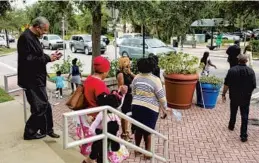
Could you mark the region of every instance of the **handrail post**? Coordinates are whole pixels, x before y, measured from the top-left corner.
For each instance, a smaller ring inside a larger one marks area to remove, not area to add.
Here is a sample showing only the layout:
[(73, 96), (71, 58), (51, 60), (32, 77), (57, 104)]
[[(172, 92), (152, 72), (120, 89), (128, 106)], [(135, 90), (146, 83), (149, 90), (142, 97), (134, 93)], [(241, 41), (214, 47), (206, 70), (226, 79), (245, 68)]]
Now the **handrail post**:
[(155, 163), (155, 156), (154, 158), (155, 148), (154, 135), (151, 134), (151, 146), (152, 158), (151, 163)]
[(63, 149), (66, 149), (67, 148), (68, 136), (68, 125), (67, 118), (64, 114), (63, 116)]
[(26, 96), (24, 88), (23, 90), (23, 100), (24, 114), (24, 120), (25, 124), (27, 121), (27, 114), (26, 107), (27, 109), (26, 104)]
[(5, 92), (9, 93), (8, 88), (8, 76), (5, 75), (4, 78)]
[(102, 120), (103, 125), (102, 123), (103, 129), (103, 133), (105, 136), (105, 138), (103, 140), (103, 163), (106, 163), (108, 159), (107, 153), (108, 143), (107, 128), (107, 107), (103, 112), (103, 122)]

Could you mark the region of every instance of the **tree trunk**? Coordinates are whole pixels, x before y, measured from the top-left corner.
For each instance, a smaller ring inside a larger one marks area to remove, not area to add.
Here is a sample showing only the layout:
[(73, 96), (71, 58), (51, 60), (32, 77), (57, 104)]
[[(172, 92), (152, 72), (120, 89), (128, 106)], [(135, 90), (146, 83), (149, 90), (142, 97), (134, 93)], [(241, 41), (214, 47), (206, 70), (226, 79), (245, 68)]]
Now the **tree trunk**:
[(96, 0), (96, 5), (94, 6), (94, 10), (92, 10), (92, 20), (93, 24), (92, 29), (92, 67), (91, 71), (93, 75), (93, 62), (94, 58), (100, 55), (100, 45), (101, 29), (101, 19), (102, 15), (101, 8), (101, 2), (97, 1)]
[(8, 33), (7, 29), (5, 29), (6, 41), (7, 48), (10, 48), (9, 44)]
[(126, 21), (123, 25), (123, 33), (126, 33)]

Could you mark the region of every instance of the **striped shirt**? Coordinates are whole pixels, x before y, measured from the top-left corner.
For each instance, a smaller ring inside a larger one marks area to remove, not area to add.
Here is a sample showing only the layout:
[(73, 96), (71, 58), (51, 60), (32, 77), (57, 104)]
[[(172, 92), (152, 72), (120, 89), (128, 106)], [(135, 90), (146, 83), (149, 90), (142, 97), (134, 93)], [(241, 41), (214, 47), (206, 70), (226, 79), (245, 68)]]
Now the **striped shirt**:
[(159, 112), (159, 107), (162, 106), (165, 108), (167, 108), (167, 103), (164, 90), (160, 79), (152, 74), (150, 73), (146, 74), (140, 73), (134, 79), (132, 83), (132, 88), (133, 100), (132, 104), (146, 107), (156, 112)]

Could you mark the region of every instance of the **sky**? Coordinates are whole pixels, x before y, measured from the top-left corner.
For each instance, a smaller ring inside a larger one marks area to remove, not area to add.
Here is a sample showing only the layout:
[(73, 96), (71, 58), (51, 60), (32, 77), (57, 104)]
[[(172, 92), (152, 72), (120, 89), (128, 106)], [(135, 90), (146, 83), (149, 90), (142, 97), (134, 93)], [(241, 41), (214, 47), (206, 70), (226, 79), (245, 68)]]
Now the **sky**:
[[(17, 8), (18, 9), (22, 9), (26, 7), (27, 6), (29, 6), (33, 4), (39, 0), (25, 0), (26, 1), (25, 5), (23, 2), (24, 0), (9, 0), (11, 3), (11, 6)], [(10, 1), (14, 1), (12, 2)]]

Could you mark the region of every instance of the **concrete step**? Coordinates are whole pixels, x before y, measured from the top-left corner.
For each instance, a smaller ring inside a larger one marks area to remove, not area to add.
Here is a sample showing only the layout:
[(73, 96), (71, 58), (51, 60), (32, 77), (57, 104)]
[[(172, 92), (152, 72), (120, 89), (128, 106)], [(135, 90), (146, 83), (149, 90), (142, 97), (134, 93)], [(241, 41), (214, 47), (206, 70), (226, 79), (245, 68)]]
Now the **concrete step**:
[[(59, 157), (66, 163), (80, 163), (84, 160), (84, 156), (80, 154), (79, 147), (76, 147), (67, 149), (63, 149), (63, 136), (61, 131), (57, 131), (57, 129), (55, 132), (62, 136), (58, 139), (52, 139), (48, 138), (44, 139), (44, 141)], [(69, 140), (71, 142), (73, 141), (70, 137)]]
[(3, 103), (0, 104), (0, 117), (1, 121), (0, 126), (0, 163), (39, 163), (66, 163), (42, 140), (23, 141), (23, 135), (24, 126), (23, 111), (23, 107), (19, 102), (15, 101)]

